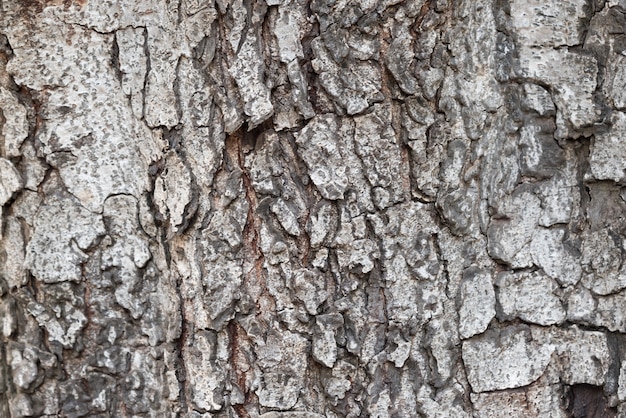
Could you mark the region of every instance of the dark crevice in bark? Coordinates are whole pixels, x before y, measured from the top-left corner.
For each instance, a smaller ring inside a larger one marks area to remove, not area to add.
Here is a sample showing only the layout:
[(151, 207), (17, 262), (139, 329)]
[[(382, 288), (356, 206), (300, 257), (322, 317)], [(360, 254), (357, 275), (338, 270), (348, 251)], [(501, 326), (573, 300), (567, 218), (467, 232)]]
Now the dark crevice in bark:
[(308, 229), (311, 214), (311, 210), (319, 200), (315, 193), (315, 188), (313, 183), (308, 176), (306, 165), (302, 157), (298, 152), (298, 148), (293, 134), (289, 132), (283, 135), (281, 133), (281, 138), (286, 137), (289, 145), (289, 157), (293, 159), (294, 172), (290, 170), (290, 178), (299, 188), (303, 193), (303, 198), (305, 199), (306, 207), (304, 217), (298, 217), (301, 234), (296, 239), (301, 256), (300, 261), (302, 267), (308, 267), (309, 263), (309, 256), (311, 249), (310, 237)]
[(173, 83), (173, 90), (176, 98), (175, 103), (178, 125), (174, 129), (181, 129), (181, 121), (183, 117), (183, 106), (180, 101), (187, 99), (181, 94), (180, 85), (181, 85), (180, 74), (180, 68), (182, 60), (187, 58), (182, 55), (180, 55), (177, 59), (174, 73), (175, 77)]
[(229, 359), (232, 370), (234, 374), (235, 382), (234, 382), (244, 397), (244, 404), (230, 404), (237, 414), (238, 418), (250, 418), (251, 416), (246, 408), (252, 404), (252, 395), (251, 390), (247, 384), (247, 376), (246, 371), (243, 371), (240, 364), (241, 358), (245, 356), (245, 353), (242, 349), (241, 345), (242, 339), (246, 338), (244, 329), (239, 325), (237, 321), (231, 320), (227, 327), (230, 347), (229, 352)]
[(145, 122), (145, 113), (146, 105), (146, 94), (149, 75), (150, 75), (152, 68), (150, 49), (148, 45), (148, 38), (149, 36), (147, 26), (143, 30), (143, 36), (144, 40), (143, 49), (145, 57), (146, 69), (143, 82), (142, 90), (142, 97), (143, 101), (142, 106), (142, 117)]
[(572, 418), (612, 418), (617, 416), (617, 409), (609, 407), (607, 399), (603, 392), (602, 387), (585, 384), (575, 384), (567, 388), (567, 392), (566, 405), (568, 414)]
[(180, 403), (179, 407), (181, 413), (188, 413), (189, 409), (188, 400), (189, 397), (188, 392), (193, 389), (187, 384), (187, 367), (185, 363), (184, 355), (189, 338), (189, 329), (188, 320), (185, 316), (185, 300), (182, 294), (182, 279), (178, 278), (176, 281), (176, 290), (180, 303), (181, 330), (180, 335), (175, 342), (176, 346), (176, 354), (177, 354), (175, 362), (176, 372), (176, 377), (178, 381), (178, 388), (180, 396)]
[(123, 74), (121, 70), (119, 56), (119, 47), (117, 33), (116, 31), (111, 43), (112, 47), (111, 54), (111, 60), (110, 64), (115, 74), (115, 75), (121, 86), (123, 78)]
[(624, 348), (626, 348), (624, 344), (626, 341), (624, 335), (612, 333), (607, 333), (607, 344), (609, 351), (610, 362), (606, 376), (606, 380), (604, 386), (604, 393), (609, 399), (609, 407), (615, 407), (615, 398), (619, 389), (619, 379), (621, 371), (621, 365), (624, 358)]
[[(259, 235), (262, 221), (258, 213), (260, 203), (245, 163), (245, 154), (253, 152), (259, 146), (258, 141), (265, 130), (271, 129), (272, 123), (271, 119), (249, 131), (246, 123), (237, 131), (227, 136), (224, 151), (228, 158), (234, 159), (233, 163), (241, 173), (241, 178), (248, 207), (246, 223), (243, 229), (243, 282), (242, 287), (248, 291), (256, 310), (250, 313), (259, 319), (262, 324), (268, 316), (272, 316), (276, 313), (264, 311), (263, 306), (268, 306), (260, 300), (265, 299), (275, 308), (272, 297), (268, 293), (265, 280), (264, 261), (264, 255), (260, 248)], [(251, 416), (247, 409), (255, 406), (255, 397), (247, 383), (247, 371), (243, 370), (249, 366), (240, 363), (247, 356), (243, 345), (249, 340), (243, 328), (238, 323), (239, 313), (227, 326), (231, 348), (230, 355), (231, 369), (235, 379), (234, 385), (238, 387), (244, 397), (244, 403), (231, 405), (240, 418), (247, 418)]]
[[(163, 126), (164, 137), (167, 141), (170, 149), (174, 151), (188, 172), (191, 180), (189, 187), (191, 194), (190, 199), (183, 211), (183, 223), (177, 228), (176, 235), (180, 235), (195, 224), (200, 218), (198, 211), (200, 189), (192, 166), (188, 158), (187, 151), (183, 143), (184, 140), (179, 129), (169, 130)], [(163, 161), (160, 159), (159, 164), (163, 165)], [(155, 171), (151, 166), (150, 171)], [(155, 169), (159, 170), (158, 165)], [(163, 167), (159, 168), (162, 172)], [(179, 93), (176, 97), (180, 97)], [(154, 192), (154, 184), (152, 189)]]

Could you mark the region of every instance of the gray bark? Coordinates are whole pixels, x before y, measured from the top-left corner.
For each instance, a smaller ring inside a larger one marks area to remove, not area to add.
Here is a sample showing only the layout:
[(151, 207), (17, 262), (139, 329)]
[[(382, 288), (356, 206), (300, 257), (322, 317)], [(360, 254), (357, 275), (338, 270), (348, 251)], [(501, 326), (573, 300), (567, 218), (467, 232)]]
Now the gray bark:
[(308, 417), (626, 417), (626, 97), (626, 2), (619, 0), (361, 0), (343, 1), (265, 0), (0, 0), (0, 417), (155, 416), (299, 418)]

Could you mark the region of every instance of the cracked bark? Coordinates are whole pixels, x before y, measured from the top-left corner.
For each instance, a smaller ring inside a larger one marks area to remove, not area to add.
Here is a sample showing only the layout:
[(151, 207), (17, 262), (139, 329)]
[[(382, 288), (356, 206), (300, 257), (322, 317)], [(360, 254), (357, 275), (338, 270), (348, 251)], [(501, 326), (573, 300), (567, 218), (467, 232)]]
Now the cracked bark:
[(459, 0), (398, 1), (208, 0), (138, 1), (0, 0), (0, 417), (158, 416), (295, 418), (310, 417), (605, 417), (626, 415), (626, 262), (626, 162), (625, 5), (617, 0)]

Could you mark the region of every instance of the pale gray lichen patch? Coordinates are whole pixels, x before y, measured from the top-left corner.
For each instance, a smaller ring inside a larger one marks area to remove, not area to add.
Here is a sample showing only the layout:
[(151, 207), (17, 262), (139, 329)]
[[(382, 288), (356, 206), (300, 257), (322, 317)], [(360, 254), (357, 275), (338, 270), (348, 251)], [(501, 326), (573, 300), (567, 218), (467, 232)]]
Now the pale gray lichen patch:
[(53, 283), (67, 281), (73, 281), (78, 282), (82, 280), (81, 266), (89, 257), (85, 251), (89, 250), (106, 231), (101, 217), (84, 208), (75, 198), (60, 193), (49, 197), (39, 209), (33, 223), (33, 235), (27, 245), (25, 263), (37, 280), (46, 283)]
[(519, 42), (526, 46), (545, 47), (573, 46), (581, 44), (583, 40), (582, 21), (586, 19), (588, 3), (583, 0), (568, 1), (558, 0), (551, 2), (536, 0), (527, 1), (513, 0), (510, 5), (513, 28), (517, 35)]
[(240, 93), (244, 102), (244, 113), (250, 117), (250, 128), (262, 123), (274, 113), (274, 108), (270, 100), (270, 91), (263, 82), (261, 70), (256, 64), (260, 61), (259, 51), (257, 49), (257, 37), (254, 33), (248, 32), (234, 61), (229, 69), (239, 88)]
[(12, 198), (14, 194), (22, 188), (23, 182), (19, 172), (9, 160), (0, 157), (0, 208), (4, 205)]
[(519, 318), (524, 321), (545, 326), (562, 323), (567, 315), (556, 291), (559, 287), (556, 281), (545, 275), (538, 272), (532, 273), (507, 273), (500, 273), (496, 279), (498, 303), (505, 318)]
[(313, 118), (297, 137), (296, 142), (299, 148), (299, 152), (307, 165), (310, 177), (323, 197), (330, 200), (342, 199), (349, 184), (347, 174), (347, 168), (344, 164), (342, 156), (336, 143), (336, 137), (340, 120), (331, 115), (324, 115)]
[(512, 326), (499, 330), (490, 330), (485, 333), (463, 342), (462, 351), (463, 360), (467, 371), (467, 377), (472, 387), (473, 391), (478, 393), (526, 386), (539, 378), (543, 373), (548, 364), (555, 349), (553, 345), (541, 342), (534, 338), (528, 326)]
[(520, 53), (520, 63), (522, 76), (552, 85), (553, 92), (552, 96), (557, 109), (557, 137), (566, 138), (570, 130), (570, 126), (575, 130), (592, 124), (600, 118), (600, 112), (596, 105), (593, 95), (597, 85), (598, 64), (595, 58), (562, 49), (541, 49), (521, 48)]
[(166, 154), (162, 173), (156, 178), (154, 186), (153, 197), (154, 203), (158, 209), (162, 218), (169, 220), (169, 228), (168, 235), (172, 236), (173, 234), (181, 232), (186, 226), (186, 224), (195, 211), (194, 202), (191, 201), (195, 198), (192, 188), (192, 178), (190, 170), (176, 152), (171, 151)]
[(470, 268), (464, 272), (464, 279), (459, 289), (459, 295), (461, 302), (459, 310), (459, 333), (462, 338), (467, 338), (485, 331), (496, 313), (495, 309), (496, 299), (491, 276), (489, 273), (475, 268)]
[[(41, 98), (44, 123), (36, 138), (43, 144), (42, 151), (50, 164), (58, 168), (64, 182), (72, 193), (90, 210), (100, 211), (107, 196), (118, 193), (128, 193), (138, 195), (147, 188), (147, 164), (155, 156), (154, 137), (131, 116), (124, 93), (115, 88), (118, 82), (110, 65), (111, 36), (77, 28), (70, 37), (71, 41), (66, 43), (66, 34), (57, 26), (49, 22), (40, 29), (46, 34), (46, 43), (35, 37), (29, 43), (16, 48), (14, 57), (9, 64), (17, 82), (42, 91)], [(46, 77), (27, 71), (23, 61), (38, 63), (49, 70)], [(74, 59), (61, 64), (54, 61), (59, 51)]]
[(146, 295), (142, 295), (139, 286), (141, 279), (140, 269), (145, 267), (151, 256), (146, 236), (136, 225), (138, 214), (137, 200), (133, 196), (120, 195), (110, 197), (105, 203), (103, 216), (107, 222), (108, 244), (103, 250), (101, 256), (101, 270), (114, 269), (118, 284), (114, 291), (115, 299), (119, 305), (130, 311), (132, 317), (136, 319), (142, 316), (144, 309), (144, 299)]
[(626, 134), (626, 114), (622, 112), (614, 112), (611, 117), (612, 128), (607, 132), (595, 136), (591, 148), (590, 163), (592, 176), (599, 180), (611, 180), (621, 184), (626, 181), (626, 142), (624, 138)]
[(20, 147), (29, 134), (29, 124), (27, 118), (27, 111), (24, 105), (20, 103), (15, 95), (10, 91), (0, 85), (0, 110), (5, 120), (2, 127), (2, 134), (4, 142), (5, 153), (7, 157), (16, 157), (20, 155)]
[(289, 410), (296, 404), (302, 384), (307, 372), (306, 355), (309, 349), (309, 344), (307, 340), (298, 334), (283, 330), (279, 335), (276, 330), (272, 330), (268, 335), (264, 345), (257, 348), (259, 356), (257, 363), (263, 372), (263, 376), (256, 391), (260, 405), (281, 410)]

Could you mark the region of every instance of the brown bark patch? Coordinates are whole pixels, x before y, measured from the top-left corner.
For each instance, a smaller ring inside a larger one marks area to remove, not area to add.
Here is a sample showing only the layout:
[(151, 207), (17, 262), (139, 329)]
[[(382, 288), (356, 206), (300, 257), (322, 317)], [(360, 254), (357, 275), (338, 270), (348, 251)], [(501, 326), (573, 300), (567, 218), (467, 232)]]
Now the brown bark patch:
[(62, 6), (66, 9), (69, 9), (70, 7), (75, 5), (81, 8), (86, 4), (88, 0), (18, 0), (17, 3), (18, 7), (20, 7), (20, 14), (27, 16), (41, 13), (46, 7), (55, 6)]

